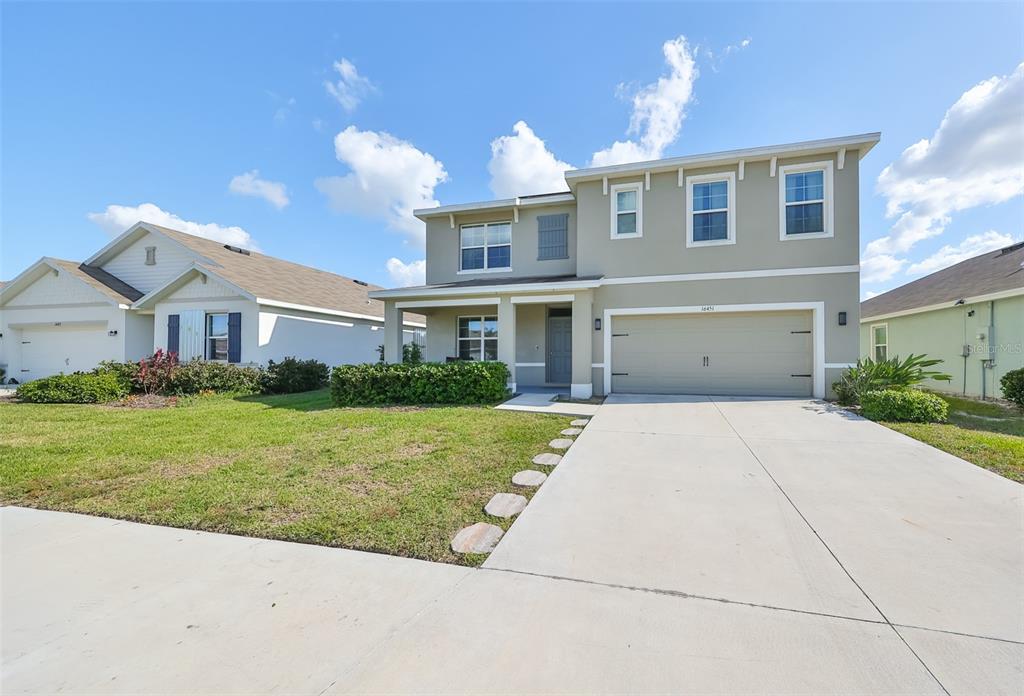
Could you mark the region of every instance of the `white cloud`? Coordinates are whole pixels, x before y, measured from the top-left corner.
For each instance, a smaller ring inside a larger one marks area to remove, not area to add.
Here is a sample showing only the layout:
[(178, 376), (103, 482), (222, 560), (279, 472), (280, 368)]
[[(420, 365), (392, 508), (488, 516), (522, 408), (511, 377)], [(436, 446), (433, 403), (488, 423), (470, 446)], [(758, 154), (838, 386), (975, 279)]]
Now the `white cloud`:
[(362, 131), (354, 126), (350, 126), (334, 137), (336, 158), (351, 170), (346, 176), (321, 177), (315, 181), (316, 187), (327, 197), (332, 208), (339, 212), (352, 213), (385, 220), (390, 227), (408, 234), (422, 244), (425, 226), (411, 214), (415, 208), (434, 207), (440, 204), (434, 197), (434, 188), (448, 179), (443, 163), (406, 141), (397, 138), (386, 132)]
[(425, 273), (426, 265), (425, 260), (416, 260), (406, 264), (399, 259), (392, 257), (386, 263), (387, 270), (393, 282), (398, 286), (404, 287), (417, 285), (421, 285), (425, 283)]
[(920, 262), (912, 264), (907, 270), (908, 275), (928, 274), (953, 265), (970, 258), (1011, 245), (1014, 241), (1011, 235), (991, 230), (981, 234), (968, 236), (958, 246), (945, 245), (935, 253)]
[(730, 56), (748, 47), (752, 41), (749, 36), (734, 44), (725, 45), (727, 46), (716, 54), (712, 49), (708, 48), (704, 49), (703, 53), (713, 72), (717, 72), (722, 63)]
[(877, 181), (877, 191), (887, 198), (886, 216), (896, 220), (888, 234), (869, 243), (865, 250), (865, 257), (905, 253), (921, 240), (940, 235), (949, 223), (953, 213), (980, 206), (1001, 203), (1024, 193), (1024, 169), (1021, 165), (1021, 154), (1024, 150), (1024, 62), (1011, 75), (992, 77), (967, 90), (947, 112), (931, 139), (924, 139), (905, 149), (899, 158), (883, 170)]
[(138, 206), (109, 205), (104, 212), (87, 214), (88, 219), (98, 225), (112, 236), (117, 236), (137, 222), (142, 221), (164, 226), (197, 236), (249, 249), (258, 249), (249, 233), (243, 228), (236, 226), (223, 226), (213, 223), (201, 223), (185, 220), (172, 213), (165, 211), (151, 203), (144, 203)]
[(347, 111), (352, 112), (366, 96), (377, 91), (377, 87), (367, 78), (361, 75), (353, 63), (343, 57), (340, 61), (334, 61), (333, 68), (338, 74), (340, 78), (336, 81), (325, 81), (324, 86), (327, 92)]
[(558, 160), (547, 148), (545, 144), (524, 121), (520, 120), (513, 127), (513, 135), (500, 136), (491, 142), (492, 155), (488, 167), (491, 177), (490, 188), (498, 198), (562, 191), (568, 188), (564, 179), (564, 171), (574, 168), (569, 164)]
[(867, 300), (882, 294), (881, 292), (867, 290), (862, 293), (862, 301)]
[(662, 49), (669, 72), (655, 82), (640, 89), (632, 98), (633, 108), (628, 134), (638, 136), (638, 140), (617, 141), (607, 148), (594, 153), (590, 166), (602, 166), (656, 159), (660, 158), (665, 148), (676, 140), (681, 129), (686, 107), (692, 100), (694, 83), (699, 75), (695, 60), (695, 52), (688, 44), (686, 37), (682, 35), (664, 43)]
[(898, 273), (908, 262), (904, 259), (898, 259), (891, 255), (882, 254), (863, 258), (860, 265), (862, 282), (882, 282), (888, 280)]
[(284, 184), (259, 178), (259, 171), (255, 169), (232, 178), (229, 184), (229, 191), (239, 195), (263, 198), (280, 210), (287, 206), (290, 201)]

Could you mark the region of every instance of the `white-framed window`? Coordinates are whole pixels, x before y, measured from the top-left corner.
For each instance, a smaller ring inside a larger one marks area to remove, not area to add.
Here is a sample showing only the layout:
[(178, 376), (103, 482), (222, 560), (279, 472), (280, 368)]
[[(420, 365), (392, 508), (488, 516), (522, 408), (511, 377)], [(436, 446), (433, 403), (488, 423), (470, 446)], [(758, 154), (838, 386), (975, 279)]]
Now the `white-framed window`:
[(511, 271), (511, 221), (461, 225), (460, 230), (460, 272), (465, 273), (504, 271)]
[(229, 340), (228, 319), (228, 313), (208, 313), (206, 317), (206, 347), (205, 356), (207, 360), (222, 361), (228, 361), (228, 344)]
[(887, 360), (887, 349), (888, 345), (887, 324), (877, 324), (870, 327), (872, 348), (872, 357), (877, 362)]
[(459, 316), (457, 322), (457, 351), (459, 359), (468, 360), (497, 360), (497, 348), (498, 327), (497, 316)]
[(724, 245), (735, 243), (735, 185), (736, 179), (734, 171), (690, 176), (686, 177), (686, 211), (687, 247)]
[(610, 235), (612, 239), (642, 238), (642, 183), (617, 184), (610, 187), (611, 211), (611, 224)]
[(833, 237), (833, 162), (826, 161), (780, 166), (778, 170), (780, 218), (780, 239), (785, 240)]

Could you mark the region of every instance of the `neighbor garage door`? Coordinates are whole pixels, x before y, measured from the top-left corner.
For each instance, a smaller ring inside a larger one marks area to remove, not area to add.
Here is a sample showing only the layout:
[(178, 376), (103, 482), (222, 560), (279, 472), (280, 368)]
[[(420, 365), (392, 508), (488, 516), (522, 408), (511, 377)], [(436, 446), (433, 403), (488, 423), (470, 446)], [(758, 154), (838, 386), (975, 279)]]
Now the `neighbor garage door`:
[(21, 332), (21, 375), (10, 375), (23, 382), (55, 374), (89, 370), (102, 360), (119, 359), (118, 338), (108, 336), (106, 321), (81, 325), (39, 328), (24, 328)]
[(811, 396), (813, 387), (811, 311), (619, 316), (612, 319), (612, 391), (623, 393), (697, 394), (768, 396)]

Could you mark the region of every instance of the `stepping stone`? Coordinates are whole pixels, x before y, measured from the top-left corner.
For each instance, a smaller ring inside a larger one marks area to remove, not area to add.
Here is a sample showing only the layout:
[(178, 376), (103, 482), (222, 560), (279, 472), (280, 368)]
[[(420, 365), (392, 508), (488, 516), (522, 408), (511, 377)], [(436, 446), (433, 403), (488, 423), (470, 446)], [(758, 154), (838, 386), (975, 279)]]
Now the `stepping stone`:
[(494, 549), (504, 532), (499, 526), (481, 522), (462, 529), (456, 534), (451, 543), (452, 552), (463, 554), (475, 553), (480, 554), (489, 553)]
[(556, 466), (561, 461), (562, 457), (561, 455), (550, 453), (543, 453), (535, 456), (532, 460), (534, 464), (546, 466)]
[(560, 449), (562, 450), (567, 449), (573, 444), (573, 440), (565, 438), (558, 438), (549, 442), (549, 447), (553, 449)]
[(584, 431), (580, 428), (568, 428), (561, 431), (560, 435), (571, 436), (576, 436), (582, 433)]
[(485, 512), (490, 515), (503, 518), (510, 518), (520, 513), (526, 506), (528, 501), (524, 496), (516, 494), (506, 493), (499, 493), (494, 495), (484, 508)]
[(577, 419), (572, 421), (571, 421), (570, 425), (576, 427), (584, 427), (589, 423), (589, 419)]
[(541, 472), (533, 470), (524, 470), (515, 474), (512, 478), (512, 484), (525, 487), (538, 487), (546, 480), (547, 475)]

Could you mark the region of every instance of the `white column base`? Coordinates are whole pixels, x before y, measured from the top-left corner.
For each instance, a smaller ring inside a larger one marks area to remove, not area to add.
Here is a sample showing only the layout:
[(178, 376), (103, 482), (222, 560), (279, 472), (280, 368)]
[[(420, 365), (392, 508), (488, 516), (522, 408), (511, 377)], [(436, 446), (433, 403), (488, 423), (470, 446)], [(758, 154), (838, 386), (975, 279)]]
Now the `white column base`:
[(507, 384), (507, 388), (514, 394), (517, 390), (517, 386), (515, 382), (508, 382)]
[(592, 383), (586, 383), (582, 384), (570, 384), (570, 397), (576, 399), (590, 399), (593, 394), (593, 388)]

